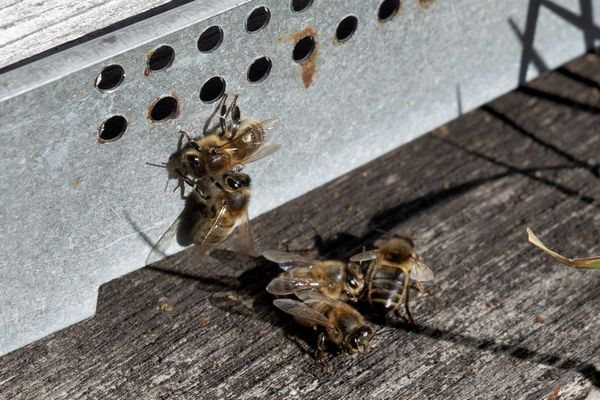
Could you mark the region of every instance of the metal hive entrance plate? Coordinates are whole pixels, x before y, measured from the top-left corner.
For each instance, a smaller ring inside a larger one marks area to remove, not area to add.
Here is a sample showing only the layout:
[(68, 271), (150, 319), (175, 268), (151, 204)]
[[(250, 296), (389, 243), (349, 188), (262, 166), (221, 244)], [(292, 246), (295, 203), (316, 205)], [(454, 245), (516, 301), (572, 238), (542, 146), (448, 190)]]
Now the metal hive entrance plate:
[(142, 266), (150, 248), (141, 233), (155, 241), (184, 207), (179, 195), (164, 191), (166, 173), (145, 163), (165, 161), (176, 148), (179, 129), (198, 134), (222, 92), (239, 93), (243, 116), (263, 119), (278, 117), (282, 121), (275, 141), (283, 144), (282, 151), (247, 168), (254, 181), (251, 216), (259, 215), (379, 156), (536, 76), (543, 69), (556, 67), (598, 43), (600, 0), (529, 1), (407, 0), (401, 2), (374, 0), (308, 2), (308, 8), (295, 12), (286, 0), (212, 2), (200, 0), (0, 75), (0, 149), (2, 204), (2, 260), (0, 266), (0, 355), (94, 314), (98, 286)]

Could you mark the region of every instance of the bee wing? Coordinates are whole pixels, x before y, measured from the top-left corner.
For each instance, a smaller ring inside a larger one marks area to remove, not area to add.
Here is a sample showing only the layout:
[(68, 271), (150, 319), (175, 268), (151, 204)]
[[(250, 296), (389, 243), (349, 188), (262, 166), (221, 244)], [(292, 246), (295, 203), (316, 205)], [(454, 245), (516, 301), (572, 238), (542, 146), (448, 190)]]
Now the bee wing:
[(181, 213), (171, 225), (163, 234), (155, 244), (152, 248), (151, 251), (145, 261), (146, 265), (148, 265), (160, 260), (161, 259), (166, 256), (166, 251), (169, 247), (181, 223), (183, 213)]
[(226, 207), (222, 205), (213, 223), (208, 231), (201, 241), (196, 242), (198, 249), (199, 253), (202, 254), (206, 251), (210, 243), (209, 239), (215, 234), (217, 228), (221, 222), (222, 218), (226, 211)]
[(286, 252), (275, 250), (270, 250), (263, 252), (262, 256), (271, 261), (276, 263), (280, 265), (280, 268), (286, 271), (299, 266), (307, 266), (314, 265), (316, 261), (305, 257), (298, 254)]
[(249, 220), (248, 212), (246, 210), (241, 217), (240, 224), (238, 225), (239, 229), (239, 233), (233, 245), (235, 252), (240, 253), (246, 255), (251, 255), (253, 250), (253, 237)]
[[(245, 148), (249, 145), (260, 147), (269, 140), (272, 135), (279, 124), (279, 119), (275, 118), (273, 119), (265, 120), (247, 129), (241, 134), (231, 139), (225, 146), (230, 150), (234, 152), (239, 149)], [(243, 160), (243, 164), (249, 161)], [(251, 155), (247, 157), (251, 158)]]
[(323, 315), (307, 305), (300, 301), (289, 299), (277, 299), (272, 302), (279, 309), (291, 315), (300, 322), (309, 326), (319, 325), (328, 328), (334, 328), (333, 324)]
[(418, 259), (410, 258), (408, 262), (410, 266), (410, 278), (417, 281), (428, 281), (434, 279), (434, 274), (428, 266)]
[(268, 145), (264, 145), (259, 148), (256, 152), (251, 155), (248, 159), (244, 160), (244, 163), (247, 164), (264, 158), (276, 152), (281, 148), (281, 144), (270, 144)]
[(305, 290), (318, 289), (321, 287), (322, 283), (314, 279), (290, 277), (290, 276), (281, 275), (270, 282), (266, 289), (266, 291), (274, 295), (287, 295), (296, 293)]
[(378, 257), (379, 251), (377, 250), (373, 250), (369, 251), (366, 251), (355, 255), (351, 257), (350, 256), (350, 261), (360, 263), (373, 260), (374, 259)]

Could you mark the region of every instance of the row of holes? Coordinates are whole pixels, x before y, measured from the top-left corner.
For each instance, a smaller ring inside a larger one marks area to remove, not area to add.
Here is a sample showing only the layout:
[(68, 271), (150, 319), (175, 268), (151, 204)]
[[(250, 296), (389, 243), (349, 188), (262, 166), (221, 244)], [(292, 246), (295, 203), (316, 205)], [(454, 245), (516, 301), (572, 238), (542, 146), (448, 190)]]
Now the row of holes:
[[(123, 81), (125, 77), (125, 70), (120, 65), (111, 65), (104, 68), (97, 78), (95, 85), (97, 89), (104, 92), (116, 89)], [(178, 113), (178, 103), (176, 97), (167, 96), (157, 100), (149, 112), (149, 116), (152, 121), (160, 121), (176, 117)], [(111, 117), (103, 123), (99, 130), (101, 142), (113, 141), (119, 139), (127, 129), (127, 120), (122, 115), (116, 115)], [(201, 88), (199, 98), (205, 103), (212, 103), (219, 100), (226, 91), (226, 81), (221, 77), (215, 76), (206, 81)], [(159, 71), (168, 68), (172, 63), (175, 57), (175, 52), (172, 47), (164, 45), (154, 50), (148, 59), (148, 70), (153, 71)], [(198, 42), (198, 50), (204, 53), (209, 53), (215, 51), (223, 41), (223, 30), (217, 26), (210, 26), (200, 36)], [(260, 57), (252, 62), (247, 72), (247, 78), (250, 83), (257, 83), (263, 81), (268, 77), (272, 67), (271, 60), (267, 57)], [(270, 11), (262, 5), (251, 12), (246, 21), (246, 30), (250, 33), (256, 32), (266, 27), (270, 19)], [(310, 57), (315, 47), (315, 39), (311, 36), (306, 36), (295, 43), (292, 55), (295, 62), (302, 63)], [(350, 39), (356, 30), (358, 23), (358, 17), (351, 15), (344, 18), (336, 28), (335, 37), (338, 42), (343, 43)], [(398, 12), (401, 6), (400, 0), (383, 0), (378, 9), (378, 19), (382, 22), (386, 22), (392, 19)], [(312, 5), (313, 0), (294, 0), (291, 5), (293, 12), (302, 12)]]

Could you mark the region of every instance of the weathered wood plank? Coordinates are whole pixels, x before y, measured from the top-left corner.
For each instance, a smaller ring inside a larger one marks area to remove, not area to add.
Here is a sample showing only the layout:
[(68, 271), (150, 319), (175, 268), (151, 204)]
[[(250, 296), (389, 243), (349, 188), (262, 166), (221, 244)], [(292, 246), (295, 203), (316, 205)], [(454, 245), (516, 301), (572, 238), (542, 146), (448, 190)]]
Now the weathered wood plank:
[(56, 47), (63, 48), (70, 46), (72, 41), (80, 42), (89, 39), (90, 35), (97, 36), (100, 31), (111, 26), (115, 28), (126, 25), (190, 1), (191, 0), (158, 0), (136, 1), (112, 0), (90, 0), (75, 2), (67, 0), (54, 0), (50, 1), (28, 0), (17, 1), (11, 0), (1, 0), (0, 8), (0, 69), (28, 58), (48, 51)]
[(418, 323), (417, 330), (399, 328), (379, 335), (368, 355), (331, 357), (328, 372), (314, 362), (310, 353), (314, 337), (273, 308), (264, 288), (277, 269), (257, 260), (228, 259), (221, 263), (196, 259), (189, 251), (102, 286), (96, 317), (0, 358), (0, 399), (59, 398), (148, 399), (223, 398), (371, 398), (484, 399), (541, 399), (558, 394), (561, 399), (598, 398), (600, 383), (600, 346), (598, 308), (600, 300), (600, 274), (594, 271), (582, 272), (565, 269), (527, 243), (525, 228), (530, 225), (549, 246), (567, 255), (600, 254), (600, 57), (590, 54), (532, 83), (528, 88), (514, 92), (382, 157), (376, 161), (257, 219), (253, 225), (259, 250), (277, 247), (328, 257), (346, 257), (382, 236), (379, 230), (398, 232), (411, 228), (422, 255), (436, 273), (436, 279), (426, 286), (429, 294), (416, 296), (413, 310)]

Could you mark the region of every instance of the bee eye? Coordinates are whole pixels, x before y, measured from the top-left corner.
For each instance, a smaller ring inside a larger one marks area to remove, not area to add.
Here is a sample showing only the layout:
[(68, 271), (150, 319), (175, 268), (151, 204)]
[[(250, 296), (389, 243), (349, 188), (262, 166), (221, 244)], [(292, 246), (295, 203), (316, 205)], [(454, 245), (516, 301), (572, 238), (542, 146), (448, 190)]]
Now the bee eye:
[(239, 189), (241, 185), (240, 184), (238, 181), (230, 177), (229, 177), (225, 179), (225, 183), (229, 188), (234, 190)]
[(193, 166), (197, 166), (200, 164), (200, 160), (198, 156), (194, 155), (189, 155), (187, 158), (187, 162), (191, 164)]
[(348, 286), (352, 289), (358, 289), (358, 283), (353, 277), (349, 277), (347, 280), (347, 282)]

